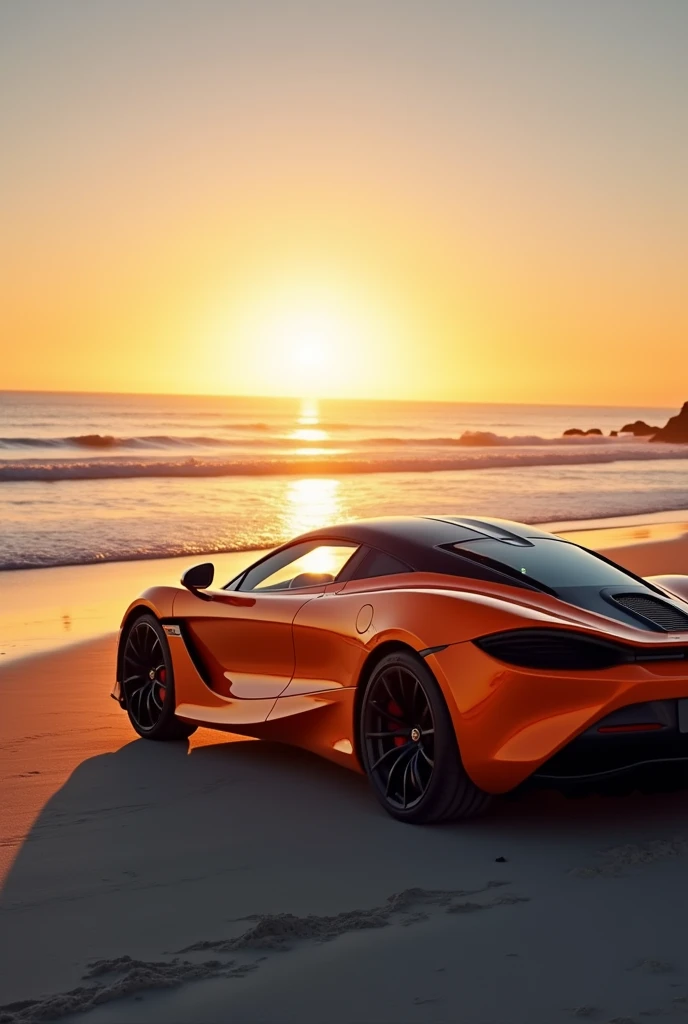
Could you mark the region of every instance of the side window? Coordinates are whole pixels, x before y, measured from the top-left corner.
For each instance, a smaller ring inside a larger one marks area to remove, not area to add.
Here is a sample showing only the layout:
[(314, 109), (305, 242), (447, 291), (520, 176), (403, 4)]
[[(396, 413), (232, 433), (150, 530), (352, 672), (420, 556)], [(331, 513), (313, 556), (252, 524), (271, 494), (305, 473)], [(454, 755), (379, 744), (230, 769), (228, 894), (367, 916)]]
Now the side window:
[(406, 573), (413, 571), (409, 566), (398, 559), (383, 552), (371, 549), (352, 575), (352, 579), (364, 579), (395, 574)]
[(251, 591), (262, 592), (288, 590), (332, 582), (357, 549), (357, 545), (342, 543), (326, 543), (311, 541), (294, 545), (268, 558), (248, 572), (237, 589), (241, 591)]

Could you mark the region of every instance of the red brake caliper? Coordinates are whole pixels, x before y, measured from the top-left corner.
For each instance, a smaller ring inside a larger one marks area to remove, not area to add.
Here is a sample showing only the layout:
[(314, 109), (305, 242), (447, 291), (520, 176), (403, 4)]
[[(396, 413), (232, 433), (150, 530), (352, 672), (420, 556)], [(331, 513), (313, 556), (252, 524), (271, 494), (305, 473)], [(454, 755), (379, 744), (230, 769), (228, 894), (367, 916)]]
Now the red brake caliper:
[(164, 684), (166, 683), (166, 670), (163, 666), (160, 670), (158, 674), (159, 690), (159, 697), (161, 701), (165, 701), (166, 692), (166, 688)]
[[(387, 709), (391, 715), (394, 715), (398, 717), (402, 717), (402, 710), (396, 702), (391, 700), (387, 705)], [(404, 728), (398, 722), (390, 721), (389, 724), (390, 731), (396, 731)], [(403, 746), (406, 742), (405, 738), (401, 736), (394, 738), (394, 746)]]

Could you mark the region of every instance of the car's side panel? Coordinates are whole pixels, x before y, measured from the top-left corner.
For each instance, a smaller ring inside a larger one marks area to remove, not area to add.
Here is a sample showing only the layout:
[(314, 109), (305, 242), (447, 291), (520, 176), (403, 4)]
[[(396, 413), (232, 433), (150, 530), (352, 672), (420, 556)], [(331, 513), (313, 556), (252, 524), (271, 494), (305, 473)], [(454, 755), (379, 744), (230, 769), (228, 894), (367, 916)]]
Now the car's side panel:
[(296, 745), (357, 771), (361, 770), (354, 751), (352, 729), (355, 688), (341, 688), (321, 694), (304, 694), (282, 699), (246, 700), (223, 697), (207, 687), (199, 675), (181, 636), (168, 636), (173, 661), (177, 704), (176, 715), (184, 720), (213, 728)]
[(229, 729), (256, 725), (265, 721), (275, 702), (274, 698), (248, 700), (220, 695), (206, 685), (196, 668), (182, 636), (166, 633), (173, 663), (176, 705), (176, 715), (186, 721), (215, 728)]
[(289, 685), (275, 703), (263, 734), (304, 748), (355, 770), (361, 771), (355, 751), (354, 732), (354, 706), (357, 682), (368, 651), (365, 638), (356, 632), (356, 613), (361, 601), (343, 601), (337, 595), (338, 585), (330, 585), (324, 598), (304, 605), (296, 614), (293, 626), (295, 661), (294, 675)]
[(293, 625), (293, 634), (295, 657), (295, 667), (292, 679), (282, 695), (282, 699), (303, 694), (316, 693), (346, 687), (355, 686), (362, 663), (366, 656), (368, 639), (356, 630), (357, 615), (363, 603), (358, 597), (351, 599), (336, 593), (333, 588), (321, 600), (304, 605), (296, 614)]
[(186, 591), (179, 592), (174, 605), (174, 617), (184, 619), (190, 640), (207, 670), (211, 687), (220, 695), (245, 700), (276, 698), (290, 682), (294, 669), (294, 649), (292, 635), (292, 622), (300, 608), (322, 595), (323, 587), (269, 594), (211, 592), (213, 600), (205, 601)]
[(548, 594), (510, 586), (425, 573), (414, 573), (390, 577), (348, 582), (342, 591), (341, 597), (358, 595), (374, 608), (373, 631), (378, 634), (384, 631), (416, 634), (423, 648), (473, 639), (490, 633), (520, 626), (569, 626), (614, 636), (621, 640), (639, 643), (657, 642), (657, 637), (646, 630), (569, 603)]
[(574, 737), (596, 721), (620, 707), (644, 701), (688, 697), (688, 666), (682, 661), (628, 665), (592, 672), (571, 672), (528, 670), (501, 664), (470, 642), (463, 642), (429, 655), (426, 660), (442, 687), (454, 724), (464, 764), (473, 781), (488, 792), (505, 792), (517, 786)]
[(355, 687), (341, 687), (321, 692), (282, 697), (277, 700), (265, 725), (260, 727), (254, 734), (266, 739), (272, 739), (298, 746), (356, 771), (362, 771), (356, 755), (353, 734)]

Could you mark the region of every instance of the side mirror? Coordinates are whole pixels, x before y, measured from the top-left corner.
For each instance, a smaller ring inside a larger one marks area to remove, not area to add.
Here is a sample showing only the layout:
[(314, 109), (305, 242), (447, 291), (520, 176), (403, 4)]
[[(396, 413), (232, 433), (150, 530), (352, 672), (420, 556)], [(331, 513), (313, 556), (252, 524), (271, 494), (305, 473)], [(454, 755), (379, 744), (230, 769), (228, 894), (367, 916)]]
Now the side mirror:
[(212, 600), (211, 596), (201, 592), (211, 586), (214, 576), (214, 564), (209, 562), (197, 565), (190, 568), (183, 574), (180, 581), (183, 586), (196, 596), (204, 600)]

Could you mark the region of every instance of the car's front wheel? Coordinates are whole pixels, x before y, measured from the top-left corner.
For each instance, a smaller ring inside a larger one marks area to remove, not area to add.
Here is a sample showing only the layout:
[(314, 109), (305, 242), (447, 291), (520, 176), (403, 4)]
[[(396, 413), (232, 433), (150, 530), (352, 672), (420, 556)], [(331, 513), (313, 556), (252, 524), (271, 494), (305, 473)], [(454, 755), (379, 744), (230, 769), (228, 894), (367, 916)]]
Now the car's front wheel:
[(175, 702), (173, 668), (166, 636), (158, 620), (152, 614), (146, 613), (136, 619), (128, 628), (122, 640), (121, 674), (124, 703), (130, 722), (137, 733), (144, 738), (159, 740), (179, 740), (187, 738), (197, 727), (183, 722), (174, 716)]
[(412, 823), (429, 823), (473, 817), (483, 812), (492, 798), (474, 784), (463, 767), (451, 718), (439, 686), (427, 665), (414, 652), (398, 650), (383, 657), (373, 670), (363, 692), (360, 717), (360, 747), (364, 767), (376, 795), (386, 810), (397, 819)]

